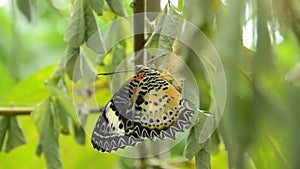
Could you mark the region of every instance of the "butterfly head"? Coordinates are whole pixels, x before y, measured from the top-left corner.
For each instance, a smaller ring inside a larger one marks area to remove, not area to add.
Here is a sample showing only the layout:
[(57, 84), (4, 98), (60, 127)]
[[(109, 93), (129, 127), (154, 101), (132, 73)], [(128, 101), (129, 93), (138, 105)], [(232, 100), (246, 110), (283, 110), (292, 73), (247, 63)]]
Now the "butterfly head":
[(152, 72), (157, 71), (157, 70), (154, 66), (148, 67), (144, 65), (136, 65), (136, 74), (138, 74), (142, 72), (148, 73), (149, 71), (149, 73)]

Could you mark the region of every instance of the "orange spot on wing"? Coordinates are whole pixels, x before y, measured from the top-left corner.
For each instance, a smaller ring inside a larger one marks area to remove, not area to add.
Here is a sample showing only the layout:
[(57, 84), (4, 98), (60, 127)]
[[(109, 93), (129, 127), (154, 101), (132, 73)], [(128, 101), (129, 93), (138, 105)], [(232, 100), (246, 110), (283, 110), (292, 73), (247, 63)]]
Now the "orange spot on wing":
[(140, 79), (138, 80), (142, 79), (143, 75), (144, 77), (145, 72), (143, 72), (139, 73), (139, 75), (137, 77), (130, 79), (129, 83), (130, 82), (131, 82), (137, 79)]
[(134, 87), (132, 90), (133, 93), (135, 94), (137, 90), (137, 87)]

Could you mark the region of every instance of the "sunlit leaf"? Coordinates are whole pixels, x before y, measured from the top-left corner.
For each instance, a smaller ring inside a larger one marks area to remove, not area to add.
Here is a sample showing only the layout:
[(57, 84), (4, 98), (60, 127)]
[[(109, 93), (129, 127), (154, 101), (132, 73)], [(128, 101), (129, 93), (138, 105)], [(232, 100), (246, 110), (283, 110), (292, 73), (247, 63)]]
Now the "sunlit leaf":
[(287, 37), (279, 44), (274, 47), (276, 47), (277, 63), (279, 64), (278, 67), (281, 71), (281, 72), (285, 73), (290, 69), (296, 65), (294, 64), (300, 61), (299, 43), (298, 45), (297, 41), (294, 36), (290, 35), (292, 37)]
[(23, 133), (21, 128), (20, 127), (16, 116), (10, 116), (9, 118), (9, 122), (8, 137), (5, 152), (9, 152), (16, 147), (22, 145), (26, 143), (25, 137)]
[(55, 67), (55, 65), (51, 65), (53, 66), (47, 66), (33, 74), (21, 81), (16, 85), (14, 87), (7, 95), (4, 100), (4, 101), (8, 103), (11, 102), (16, 106), (20, 105), (23, 106), (26, 104), (26, 106), (33, 106), (38, 103), (42, 101), (43, 99), (49, 95), (49, 90), (44, 84), (48, 78), (50, 78), (53, 71)]

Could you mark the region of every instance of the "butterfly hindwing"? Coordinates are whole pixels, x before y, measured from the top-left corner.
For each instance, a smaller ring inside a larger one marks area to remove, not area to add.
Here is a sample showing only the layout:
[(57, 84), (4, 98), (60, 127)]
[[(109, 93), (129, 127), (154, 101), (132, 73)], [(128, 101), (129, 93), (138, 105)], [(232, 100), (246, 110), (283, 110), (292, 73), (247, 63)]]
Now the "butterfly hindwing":
[(133, 78), (129, 80), (114, 94), (112, 98), (107, 104), (99, 117), (92, 134), (92, 143), (95, 149), (104, 152), (109, 152), (124, 148), (127, 146), (134, 146), (148, 138), (148, 139), (153, 140), (157, 138), (162, 140), (167, 137), (174, 139), (177, 132), (183, 132), (185, 127), (189, 125), (194, 112), (188, 106), (187, 101), (181, 98), (181, 95), (177, 88), (172, 85), (159, 71), (142, 66), (137, 68), (137, 73)]
[[(156, 138), (161, 139), (168, 137), (174, 139), (176, 132), (183, 132), (183, 129), (190, 124), (191, 119), (193, 115), (193, 110), (187, 107), (187, 103), (181, 96), (180, 92), (165, 79), (160, 73), (156, 71), (157, 76), (150, 76), (146, 81), (142, 80), (139, 85), (138, 91), (136, 93), (137, 98), (134, 106), (138, 108), (136, 122), (141, 123), (141, 131), (147, 132), (147, 137), (151, 140)], [(142, 138), (145, 135), (141, 135)]]

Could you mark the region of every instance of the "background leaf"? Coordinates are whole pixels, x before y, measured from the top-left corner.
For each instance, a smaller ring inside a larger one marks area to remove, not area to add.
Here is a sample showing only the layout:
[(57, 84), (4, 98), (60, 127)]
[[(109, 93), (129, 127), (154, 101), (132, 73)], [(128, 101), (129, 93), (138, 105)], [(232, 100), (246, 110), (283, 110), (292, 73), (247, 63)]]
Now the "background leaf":
[(22, 13), (27, 19), (29, 21), (33, 20), (32, 19), (32, 0), (17, 0), (17, 4), (19, 9)]
[(190, 129), (185, 148), (184, 152), (184, 156), (190, 160), (206, 146), (207, 142), (199, 143), (201, 133), (201, 129), (202, 130), (206, 120), (208, 117), (207, 115), (199, 111), (198, 112), (195, 118), (196, 118), (194, 126)]
[(182, 26), (182, 22), (181, 15), (177, 8), (172, 5), (167, 5), (160, 15), (155, 28), (152, 34), (149, 38), (145, 45), (147, 49), (148, 48), (153, 48), (158, 51), (151, 53), (155, 56), (161, 56), (172, 51), (173, 44), (176, 38), (180, 36)]
[(90, 5), (95, 12), (99, 15), (102, 15), (103, 13), (104, 4), (104, 0), (89, 0)]
[(10, 91), (13, 87), (14, 83), (14, 81), (10, 75), (5, 69), (3, 65), (0, 62), (0, 71), (2, 82), (1, 80), (0, 89), (0, 100), (2, 100), (5, 96), (6, 94), (10, 92)]
[(9, 117), (9, 123), (8, 134), (8, 138), (7, 140), (5, 152), (9, 152), (16, 147), (22, 145), (26, 143), (26, 141), (22, 130), (19, 125), (19, 123), (16, 116), (13, 116)]
[(124, 7), (122, 0), (106, 0), (106, 2), (111, 10), (113, 12), (117, 15), (124, 17), (128, 16), (127, 15), (127, 14)]

